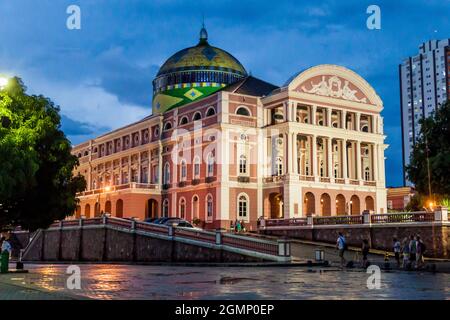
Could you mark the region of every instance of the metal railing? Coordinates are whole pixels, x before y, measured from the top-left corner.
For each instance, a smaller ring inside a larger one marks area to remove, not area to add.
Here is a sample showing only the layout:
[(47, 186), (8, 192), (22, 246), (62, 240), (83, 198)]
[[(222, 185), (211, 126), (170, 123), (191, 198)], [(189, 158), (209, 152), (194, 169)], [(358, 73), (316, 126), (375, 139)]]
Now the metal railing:
[(375, 214), (368, 212), (366, 212), (361, 215), (329, 216), (313, 216), (285, 219), (267, 219), (259, 222), (260, 228), (299, 226), (311, 226), (316, 225), (320, 226), (335, 225), (371, 225), (395, 223), (403, 223), (408, 224), (413, 223), (436, 222), (443, 222), (448, 223), (447, 210), (443, 215), (441, 211), (431, 212), (422, 211), (418, 212), (407, 212), (397, 213)]
[(300, 226), (307, 225), (307, 219), (306, 217), (304, 218), (282, 219), (272, 219), (266, 220), (266, 226), (270, 227), (273, 226)]
[(400, 213), (380, 214), (375, 214), (371, 215), (371, 223), (392, 223), (415, 222), (427, 222), (435, 220), (435, 216), (433, 212), (428, 212), (423, 211), (423, 212)]
[(361, 215), (347, 215), (347, 216), (319, 217), (314, 217), (313, 220), (313, 224), (316, 225), (330, 225), (351, 224), (363, 224), (363, 216)]

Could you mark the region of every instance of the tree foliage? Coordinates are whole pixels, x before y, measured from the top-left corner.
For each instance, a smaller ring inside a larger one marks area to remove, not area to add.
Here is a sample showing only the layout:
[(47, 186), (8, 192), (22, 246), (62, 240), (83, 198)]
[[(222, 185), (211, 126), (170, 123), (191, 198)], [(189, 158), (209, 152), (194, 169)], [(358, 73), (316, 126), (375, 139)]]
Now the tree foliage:
[(448, 101), (443, 105), (431, 116), (420, 121), (421, 128), (418, 139), (412, 150), (410, 161), (410, 165), (406, 166), (406, 172), (409, 180), (414, 183), (417, 191), (422, 194), (429, 194), (428, 179), (428, 170), (427, 153), (428, 153), (430, 177), (430, 181), (432, 193), (438, 199), (450, 196), (450, 101)]
[(42, 96), (27, 95), (25, 86), (19, 78), (12, 78), (5, 89), (0, 90), (0, 226), (11, 225), (18, 225), (31, 230), (42, 227), (46, 227), (55, 220), (63, 219), (75, 211), (77, 202), (75, 194), (85, 189), (86, 183), (82, 176), (73, 176), (72, 171), (78, 164), (78, 160), (71, 152), (71, 144), (60, 128), (59, 108), (49, 99)]

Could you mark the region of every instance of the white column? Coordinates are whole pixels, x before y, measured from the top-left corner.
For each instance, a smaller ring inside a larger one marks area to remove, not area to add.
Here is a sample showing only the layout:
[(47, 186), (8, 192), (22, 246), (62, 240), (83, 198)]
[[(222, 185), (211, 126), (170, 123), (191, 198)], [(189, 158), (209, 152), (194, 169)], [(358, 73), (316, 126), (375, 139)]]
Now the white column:
[(296, 102), (292, 102), (291, 105), (291, 111), (292, 115), (291, 119), (293, 119), (290, 121), (296, 122), (297, 114), (296, 109), (297, 111), (297, 104)]
[(357, 112), (356, 115), (356, 119), (355, 123), (356, 121), (355, 127), (356, 131), (360, 131), (361, 127), (360, 121), (361, 115), (361, 113)]
[(328, 176), (330, 179), (334, 179), (333, 172), (332, 153), (332, 139), (333, 138), (329, 137), (327, 139), (327, 160), (328, 172)]
[(299, 173), (298, 166), (298, 155), (297, 134), (295, 133), (293, 133), (293, 147), (292, 151), (293, 167), (294, 174), (298, 174)]
[(327, 117), (326, 121), (327, 119), (326, 125), (329, 127), (333, 126), (331, 124), (332, 110), (331, 108), (327, 108)]
[(378, 181), (378, 148), (377, 144), (373, 144), (372, 147), (372, 163), (373, 179), (374, 181)]
[(315, 180), (318, 180), (318, 172), (317, 153), (317, 146), (316, 135), (314, 135), (311, 137), (312, 143), (312, 155), (311, 164), (312, 162), (313, 175)]
[(311, 118), (312, 118), (310, 122), (311, 124), (316, 125), (316, 118), (317, 106), (315, 105), (314, 104), (311, 108)]
[(284, 115), (285, 121), (291, 121), (291, 117), (289, 107), (290, 104), (289, 101), (285, 101), (287, 102), (284, 102), (283, 106), (284, 110)]
[(287, 142), (287, 147), (285, 155), (285, 157), (287, 160), (288, 164), (287, 169), (287, 173), (292, 174), (294, 169), (293, 164), (292, 157), (293, 141), (291, 132), (286, 134)]
[(345, 129), (346, 127), (346, 111), (344, 110), (342, 110), (341, 117), (342, 117), (341, 120), (341, 128)]
[(347, 141), (348, 140), (344, 139), (342, 141), (342, 162), (343, 174), (343, 178), (346, 179), (348, 178), (347, 161)]
[(357, 172), (356, 177), (357, 180), (361, 180), (361, 144), (359, 140), (357, 141), (356, 142), (356, 168)]

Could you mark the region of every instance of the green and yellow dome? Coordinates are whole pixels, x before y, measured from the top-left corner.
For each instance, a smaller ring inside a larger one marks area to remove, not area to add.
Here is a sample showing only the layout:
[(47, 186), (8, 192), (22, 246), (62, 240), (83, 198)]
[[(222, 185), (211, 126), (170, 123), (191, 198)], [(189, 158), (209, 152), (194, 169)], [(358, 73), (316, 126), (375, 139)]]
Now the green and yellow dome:
[(170, 57), (162, 66), (153, 82), (153, 113), (161, 113), (185, 104), (205, 97), (217, 91), (227, 85), (235, 82), (247, 76), (247, 72), (240, 62), (230, 54), (222, 49), (211, 46), (207, 40), (207, 32), (203, 25), (200, 34), (200, 41), (196, 46), (187, 48), (179, 51)]

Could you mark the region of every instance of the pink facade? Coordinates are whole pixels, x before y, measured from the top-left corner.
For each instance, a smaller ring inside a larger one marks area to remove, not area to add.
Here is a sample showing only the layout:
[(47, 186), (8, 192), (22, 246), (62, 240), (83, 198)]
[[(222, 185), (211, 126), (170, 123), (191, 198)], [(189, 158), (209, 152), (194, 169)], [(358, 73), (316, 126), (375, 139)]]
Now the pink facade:
[(360, 76), (345, 68), (332, 65), (321, 65), (302, 72), (285, 86), (263, 95), (255, 95), (249, 90), (240, 89), (250, 80), (256, 86), (259, 80), (250, 76), (242, 80), (242, 86), (227, 87), (202, 99), (159, 114), (152, 115), (138, 122), (75, 146), (72, 152), (79, 156), (80, 164), (73, 173), (83, 173), (88, 183), (88, 189), (79, 195), (80, 203), (76, 215), (90, 217), (108, 212), (115, 216), (144, 218), (160, 216), (178, 216), (190, 221), (198, 219), (205, 228), (229, 228), (231, 222), (237, 219), (245, 221), (250, 229), (255, 229), (257, 218), (293, 218), (311, 214), (322, 215), (342, 215), (359, 214), (366, 209), (382, 213), (387, 212), (384, 165), (384, 145), (383, 125), (381, 116), (382, 102), (371, 87)]

